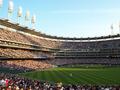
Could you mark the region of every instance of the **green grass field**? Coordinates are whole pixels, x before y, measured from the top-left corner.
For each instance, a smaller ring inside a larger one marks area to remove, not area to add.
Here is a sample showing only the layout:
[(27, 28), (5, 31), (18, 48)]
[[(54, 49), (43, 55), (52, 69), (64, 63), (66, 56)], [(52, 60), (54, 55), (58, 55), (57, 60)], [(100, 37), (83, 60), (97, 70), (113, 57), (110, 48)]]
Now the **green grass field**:
[(20, 75), (33, 79), (41, 80), (46, 81), (53, 82), (57, 83), (55, 82), (61, 82), (65, 84), (80, 84), (84, 85), (85, 84), (100, 85), (120, 85), (120, 67), (114, 67), (104, 68), (100, 68), (96, 67), (98, 68), (56, 68), (48, 70), (43, 71), (39, 71), (31, 72), (20, 74)]

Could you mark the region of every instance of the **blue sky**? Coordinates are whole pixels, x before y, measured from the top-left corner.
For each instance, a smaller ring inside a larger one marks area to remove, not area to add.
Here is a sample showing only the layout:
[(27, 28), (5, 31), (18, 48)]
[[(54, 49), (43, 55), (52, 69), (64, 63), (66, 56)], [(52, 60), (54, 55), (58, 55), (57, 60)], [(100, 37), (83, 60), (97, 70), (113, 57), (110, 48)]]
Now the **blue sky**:
[[(36, 14), (37, 20), (36, 25), (36, 29), (42, 32), (47, 34), (52, 35), (67, 37), (91, 37), (98, 36), (107, 35), (111, 34), (111, 30), (110, 28), (111, 24), (113, 24), (114, 30), (114, 34), (120, 33), (119, 32), (120, 13), (120, 0), (13, 0), (14, 4), (14, 11), (12, 15), (11, 17), (10, 15), (11, 20), (15, 22), (18, 19), (16, 18), (17, 14), (18, 6), (21, 6), (23, 9), (23, 15), (21, 19), (20, 18), (20, 23), (25, 25), (24, 23), (24, 19), (26, 10), (28, 10), (30, 11), (30, 15)], [(3, 6), (0, 10), (0, 17), (6, 18), (7, 16), (8, 0), (3, 0)], [(31, 28), (31, 24), (25, 24), (27, 25)]]

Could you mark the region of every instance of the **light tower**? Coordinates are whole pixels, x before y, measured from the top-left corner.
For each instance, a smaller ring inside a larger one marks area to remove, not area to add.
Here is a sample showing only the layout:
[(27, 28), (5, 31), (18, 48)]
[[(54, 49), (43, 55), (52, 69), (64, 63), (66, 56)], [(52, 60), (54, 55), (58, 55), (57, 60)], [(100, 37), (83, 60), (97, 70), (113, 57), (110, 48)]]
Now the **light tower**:
[(30, 14), (29, 10), (26, 11), (25, 20), (25, 26), (26, 24), (30, 19)]
[(119, 35), (120, 33), (120, 20), (119, 22)]
[(17, 22), (20, 23), (20, 17), (22, 17), (22, 8), (23, 7), (19, 6), (17, 14)]
[(0, 0), (0, 12), (2, 7), (3, 3), (3, 0)]
[(35, 13), (32, 17), (31, 21), (32, 25), (32, 29), (35, 29), (36, 17)]
[(0, 0), (0, 8), (1, 8), (3, 4), (3, 0)]
[(111, 27), (111, 35), (114, 35), (113, 29), (113, 25), (112, 23), (110, 29)]
[(8, 18), (9, 20), (9, 16), (12, 15), (14, 9), (14, 5), (12, 0), (9, 0), (8, 11)]

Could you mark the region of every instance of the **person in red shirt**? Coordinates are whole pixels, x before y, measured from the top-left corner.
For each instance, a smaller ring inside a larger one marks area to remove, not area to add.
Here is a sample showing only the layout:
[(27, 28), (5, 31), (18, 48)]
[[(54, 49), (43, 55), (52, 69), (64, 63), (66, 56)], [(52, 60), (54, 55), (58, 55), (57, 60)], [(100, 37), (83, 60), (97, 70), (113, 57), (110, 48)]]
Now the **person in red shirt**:
[(8, 87), (9, 80), (7, 79), (5, 79), (6, 87)]

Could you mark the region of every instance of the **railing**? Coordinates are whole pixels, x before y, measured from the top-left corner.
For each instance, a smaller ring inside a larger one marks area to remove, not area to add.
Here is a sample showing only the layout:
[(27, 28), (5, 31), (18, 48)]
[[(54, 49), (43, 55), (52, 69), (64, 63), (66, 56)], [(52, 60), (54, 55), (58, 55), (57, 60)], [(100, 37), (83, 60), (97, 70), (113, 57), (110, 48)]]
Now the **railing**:
[(44, 57), (32, 58), (10, 58), (4, 57), (0, 57), (0, 60), (50, 60), (52, 58), (50, 57)]
[(42, 47), (41, 47), (38, 45), (31, 44), (18, 42), (7, 40), (0, 39), (0, 47), (5, 48), (11, 48), (20, 49), (29, 50), (38, 51), (49, 52), (53, 52), (57, 50), (55, 49), (48, 48)]

